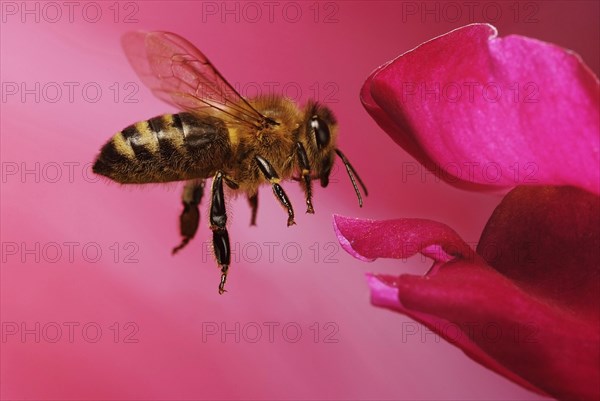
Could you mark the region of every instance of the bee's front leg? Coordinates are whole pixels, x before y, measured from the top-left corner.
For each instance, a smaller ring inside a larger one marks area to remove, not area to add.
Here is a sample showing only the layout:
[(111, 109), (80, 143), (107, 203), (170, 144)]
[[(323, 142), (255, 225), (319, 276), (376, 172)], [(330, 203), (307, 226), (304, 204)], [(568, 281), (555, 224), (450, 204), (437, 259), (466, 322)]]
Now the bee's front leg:
[(180, 233), (182, 237), (181, 243), (172, 250), (173, 255), (186, 246), (191, 239), (195, 236), (198, 228), (200, 217), (199, 206), (204, 192), (205, 180), (202, 179), (188, 181), (185, 185), (182, 196), (183, 210), (180, 216)]
[(280, 179), (277, 173), (270, 163), (265, 159), (260, 156), (254, 156), (259, 168), (265, 177), (268, 179), (272, 186), (274, 194), (278, 199), (281, 204), (287, 209), (288, 214), (288, 218), (287, 225), (290, 226), (295, 224), (294, 217), (294, 212), (291, 204), (283, 188), (279, 185)]
[(310, 166), (306, 152), (304, 147), (301, 142), (296, 142), (296, 152), (301, 170), (301, 173), (304, 185), (304, 189), (306, 197), (306, 201), (307, 209), (306, 213), (314, 214), (314, 209), (312, 203), (312, 186), (310, 172)]
[(223, 186), (224, 174), (219, 170), (215, 175), (213, 179), (211, 191), (210, 224), (210, 228), (213, 233), (213, 246), (216, 260), (221, 270), (221, 277), (219, 287), (219, 294), (223, 294), (225, 291), (224, 287), (227, 277), (228, 270), (230, 262), (230, 245), (228, 233), (226, 227), (227, 217), (225, 205)]

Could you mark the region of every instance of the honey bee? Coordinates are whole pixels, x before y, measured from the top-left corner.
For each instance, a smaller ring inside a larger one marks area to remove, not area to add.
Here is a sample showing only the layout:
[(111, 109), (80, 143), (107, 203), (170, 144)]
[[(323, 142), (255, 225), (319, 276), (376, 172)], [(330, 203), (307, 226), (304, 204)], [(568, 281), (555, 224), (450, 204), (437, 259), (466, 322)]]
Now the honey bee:
[(319, 180), (322, 187), (327, 187), (336, 153), (345, 166), (361, 207), (363, 203), (357, 180), (367, 196), (366, 187), (346, 157), (336, 146), (338, 131), (337, 121), (330, 109), (314, 101), (300, 107), (288, 98), (274, 95), (245, 99), (224, 78), (203, 53), (182, 37), (170, 32), (132, 32), (123, 36), (123, 46), (128, 59), (141, 80), (161, 99), (184, 111), (174, 114), (164, 114), (129, 126), (117, 133), (102, 147), (93, 167), (94, 172), (122, 184), (138, 184), (186, 181), (182, 196), (183, 210), (180, 216), (181, 243), (173, 249), (173, 254), (184, 248), (196, 234), (200, 218), (199, 208), (207, 179), (212, 178), (209, 219), (215, 258), (221, 273), (218, 291), (223, 294), (230, 264), (230, 245), (227, 224), (224, 184), (234, 193), (245, 194), (252, 209), (251, 226), (256, 224), (259, 186), (270, 184), (274, 194), (287, 213), (287, 226), (295, 224), (293, 207), (281, 184), (284, 180), (297, 180), (305, 191), (306, 213), (314, 213), (312, 198), (312, 180)]

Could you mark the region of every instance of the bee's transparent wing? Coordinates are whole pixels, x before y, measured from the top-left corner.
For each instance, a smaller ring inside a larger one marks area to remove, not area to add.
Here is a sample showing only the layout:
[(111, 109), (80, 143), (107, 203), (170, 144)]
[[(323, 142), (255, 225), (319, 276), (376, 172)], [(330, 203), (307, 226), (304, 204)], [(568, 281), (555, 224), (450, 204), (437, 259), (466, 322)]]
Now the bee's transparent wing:
[(161, 99), (177, 107), (188, 111), (197, 112), (211, 107), (213, 114), (229, 122), (248, 125), (254, 127), (260, 126), (265, 117), (251, 106), (223, 77), (203, 53), (185, 39), (173, 33), (157, 31), (155, 32), (131, 32), (123, 35), (122, 44), (128, 59), (141, 80)]

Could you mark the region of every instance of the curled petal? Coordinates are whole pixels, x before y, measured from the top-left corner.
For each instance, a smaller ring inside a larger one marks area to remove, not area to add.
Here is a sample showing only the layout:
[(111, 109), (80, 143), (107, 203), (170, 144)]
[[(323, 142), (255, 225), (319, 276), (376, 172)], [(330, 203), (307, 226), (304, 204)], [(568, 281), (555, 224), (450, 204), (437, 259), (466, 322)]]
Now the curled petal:
[(576, 54), (551, 44), (516, 35), (497, 39), (495, 27), (485, 24), (473, 24), (458, 29), (423, 44), (374, 71), (362, 87), (361, 96), (365, 108), (387, 133), (426, 167), (451, 184), (472, 189), (495, 187), (509, 188), (520, 184), (537, 185), (572, 185), (600, 194), (600, 154), (599, 87), (598, 80)]
[(456, 257), (471, 258), (475, 255), (473, 251), (450, 227), (434, 221), (422, 219), (402, 219), (383, 221), (377, 221), (343, 217), (338, 215), (334, 215), (334, 229), (341, 245), (349, 253), (362, 261), (372, 261), (379, 257), (394, 258), (407, 258), (420, 252), (430, 257), (436, 262), (446, 262)]

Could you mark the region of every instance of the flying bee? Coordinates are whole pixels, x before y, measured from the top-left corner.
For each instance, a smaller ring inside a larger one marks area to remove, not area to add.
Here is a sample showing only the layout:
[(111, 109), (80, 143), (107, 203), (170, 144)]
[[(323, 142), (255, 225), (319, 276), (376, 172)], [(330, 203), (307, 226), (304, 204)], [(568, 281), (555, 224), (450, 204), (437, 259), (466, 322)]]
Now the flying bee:
[(94, 172), (122, 184), (138, 184), (186, 181), (182, 196), (183, 210), (180, 216), (181, 243), (172, 250), (177, 253), (195, 236), (200, 220), (199, 206), (204, 193), (206, 180), (212, 177), (209, 219), (215, 257), (221, 274), (218, 291), (223, 294), (230, 263), (230, 249), (224, 191), (224, 184), (234, 192), (245, 194), (252, 209), (251, 226), (256, 224), (259, 186), (270, 184), (274, 194), (287, 213), (287, 226), (295, 224), (293, 207), (281, 184), (285, 180), (291, 179), (299, 182), (305, 192), (306, 213), (315, 213), (312, 201), (312, 180), (319, 180), (322, 187), (327, 187), (336, 153), (344, 164), (361, 206), (362, 199), (357, 180), (366, 195), (367, 191), (362, 181), (344, 154), (336, 147), (338, 127), (332, 111), (315, 101), (310, 101), (302, 108), (283, 96), (268, 96), (245, 99), (228, 83), (202, 52), (182, 37), (170, 32), (132, 32), (122, 37), (125, 53), (139, 77), (158, 97), (184, 111), (176, 114), (166, 114), (133, 124), (114, 135), (102, 148), (93, 167)]

